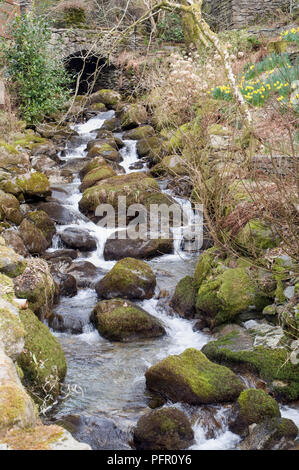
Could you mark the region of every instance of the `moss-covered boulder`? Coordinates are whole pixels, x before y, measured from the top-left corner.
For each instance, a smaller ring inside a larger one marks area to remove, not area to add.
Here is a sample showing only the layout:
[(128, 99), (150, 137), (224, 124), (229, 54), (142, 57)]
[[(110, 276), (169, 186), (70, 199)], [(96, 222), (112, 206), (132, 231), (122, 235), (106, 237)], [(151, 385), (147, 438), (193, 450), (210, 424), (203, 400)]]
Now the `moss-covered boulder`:
[(194, 405), (223, 402), (230, 402), (237, 398), (244, 387), (240, 379), (227, 367), (219, 366), (213, 363), (201, 352), (195, 349), (191, 348), (186, 350), (182, 354), (168, 357), (157, 364), (149, 368), (146, 372), (146, 385), (148, 389), (157, 393), (175, 402), (184, 402)]
[(29, 155), (24, 152), (18, 151), (15, 146), (6, 144), (0, 141), (0, 168), (9, 172), (13, 174), (21, 174), (25, 173), (29, 170), (30, 164)]
[(120, 119), (121, 121), (121, 125), (124, 130), (134, 128), (139, 126), (147, 122), (148, 118), (147, 112), (145, 107), (140, 104), (129, 104), (122, 108)]
[(156, 284), (156, 278), (150, 266), (144, 262), (140, 260), (132, 258), (124, 258), (116, 263), (115, 265), (95, 286), (99, 298), (109, 299), (117, 297), (128, 299), (148, 299), (153, 297)]
[(134, 341), (139, 339), (159, 337), (165, 335), (165, 330), (160, 321), (148, 313), (140, 307), (128, 301), (120, 299), (114, 299), (99, 302), (95, 307), (92, 313), (91, 319), (97, 328), (100, 334), (111, 341), (118, 341), (123, 342)]
[(293, 448), (294, 442), (298, 434), (298, 428), (292, 420), (278, 417), (272, 417), (256, 425), (251, 431), (248, 437), (245, 438), (240, 445), (240, 450), (288, 450)]
[(6, 221), (14, 223), (18, 225), (20, 224), (23, 218), (22, 214), (20, 210), (20, 206), (19, 202), (15, 196), (11, 194), (6, 193), (0, 189), (0, 221)]
[(95, 186), (91, 187), (84, 191), (82, 198), (79, 203), (80, 210), (89, 217), (95, 217), (95, 212), (98, 206), (105, 203), (111, 204), (117, 212), (119, 199), (120, 196), (126, 196), (126, 201), (127, 207), (135, 203), (145, 203), (147, 198), (153, 195), (154, 192), (160, 194), (157, 182), (152, 178), (142, 172), (137, 172), (129, 174), (116, 176), (100, 182)]
[(107, 111), (107, 109), (104, 103), (98, 102), (100, 103), (93, 103), (88, 105), (88, 111), (91, 112), (100, 113), (98, 112), (103, 112)]
[(205, 345), (202, 350), (209, 359), (220, 364), (224, 364), (238, 373), (250, 372), (256, 375), (267, 383), (269, 390), (274, 397), (280, 400), (287, 401), (297, 400), (299, 396), (299, 383), (298, 379), (299, 369), (299, 364), (294, 364), (290, 361), (288, 349), (281, 347), (272, 349), (262, 346), (249, 345), (244, 343), (243, 349), (236, 347), (236, 343), (241, 346), (241, 342), (237, 340), (239, 333), (235, 331), (221, 337), (216, 341), (212, 341)]
[(49, 245), (50, 246), (51, 246), (53, 237), (56, 232), (56, 228), (55, 224), (45, 211), (41, 210), (35, 210), (37, 211), (27, 212), (26, 214), (26, 218), (34, 223), (34, 224), (43, 234)]
[(188, 175), (188, 167), (185, 162), (182, 156), (176, 155), (168, 155), (163, 158), (161, 162), (157, 164), (151, 169), (151, 173), (155, 176), (159, 176), (164, 174), (168, 174), (174, 176), (184, 176)]
[(122, 161), (122, 157), (118, 151), (109, 143), (105, 143), (101, 142), (93, 145), (89, 150), (87, 156), (87, 158), (92, 158), (98, 156), (102, 157), (110, 161), (116, 162), (120, 162)]
[(86, 190), (88, 188), (95, 185), (97, 182), (116, 176), (116, 174), (114, 170), (108, 165), (104, 166), (103, 166), (93, 169), (87, 173), (84, 177), (82, 182), (80, 186), (80, 191), (82, 192)]
[(63, 351), (57, 339), (51, 333), (47, 326), (40, 322), (31, 310), (20, 310), (20, 317), (26, 331), (24, 348), (22, 353), (18, 358), (18, 364), (21, 368), (24, 374), (23, 382), (31, 392), (33, 396), (38, 398), (38, 401), (47, 398), (48, 403), (54, 401), (58, 396), (60, 389), (60, 383), (65, 377), (67, 368), (66, 361)]
[[(250, 311), (262, 312), (265, 306), (272, 303), (274, 297), (273, 284), (269, 285), (262, 280), (263, 274), (261, 270), (245, 267), (227, 268), (219, 274), (215, 271), (201, 283), (197, 293), (196, 304), (196, 310), (199, 315), (203, 316), (207, 324), (212, 328), (216, 325), (230, 321), (243, 312)], [(197, 277), (199, 271), (197, 268)]]
[(120, 121), (118, 118), (114, 117), (113, 118), (105, 120), (101, 128), (112, 132), (119, 132), (121, 129), (120, 125)]
[(47, 240), (42, 231), (38, 228), (37, 228), (35, 224), (27, 219), (24, 219), (20, 226), (19, 232), (22, 239), (28, 251), (32, 254), (42, 254), (51, 244)]
[(51, 195), (51, 191), (49, 181), (46, 175), (42, 173), (38, 172), (30, 173), (16, 179), (18, 185), (22, 190), (24, 194), (25, 199), (29, 199), (44, 198)]
[(249, 426), (253, 424), (262, 422), (268, 418), (277, 417), (281, 417), (278, 402), (264, 391), (260, 389), (255, 389), (251, 388), (243, 391), (238, 398), (235, 411), (236, 415), (230, 424), (230, 429), (231, 431), (240, 435), (245, 436), (249, 433)]
[(0, 272), (8, 276), (13, 278), (22, 274), (26, 266), (26, 262), (22, 256), (16, 253), (13, 249), (8, 247), (4, 245), (0, 245)]
[(55, 291), (55, 284), (50, 272), (47, 262), (45, 260), (36, 258), (27, 259), (27, 265), (22, 274), (14, 279), (14, 285), (16, 297), (28, 299), (29, 307), (40, 319), (44, 319), (51, 310), (53, 306)]
[(33, 403), (33, 402), (23, 387), (18, 376), (14, 363), (4, 352), (0, 347), (0, 350), (0, 422), (0, 442), (2, 442), (3, 436), (7, 431), (16, 428), (24, 428), (29, 429), (36, 424), (37, 418), (36, 408)]
[(108, 166), (106, 160), (102, 157), (98, 156), (100, 157), (96, 157), (86, 163), (80, 170), (79, 174), (81, 181), (82, 181), (87, 174), (91, 171), (97, 169)]
[(260, 255), (264, 250), (273, 248), (278, 245), (279, 241), (278, 237), (271, 229), (271, 227), (264, 222), (258, 219), (251, 219), (239, 232), (236, 238), (236, 242), (250, 253), (254, 255)]
[(125, 132), (123, 136), (124, 139), (129, 139), (136, 140), (145, 139), (149, 137), (151, 137), (155, 135), (155, 131), (152, 126), (148, 125), (143, 125), (145, 126), (141, 126), (137, 127)]
[(137, 147), (136, 147), (139, 158), (145, 157), (151, 164), (155, 164), (159, 163), (165, 154), (163, 147), (161, 138), (157, 136), (153, 136), (141, 139), (137, 143)]
[(175, 311), (177, 313), (181, 316), (185, 318), (193, 318), (195, 313), (196, 290), (194, 286), (194, 281), (192, 277), (186, 276), (178, 282), (176, 287), (175, 292), (171, 300), (170, 305)]
[[(0, 346), (11, 359), (15, 360), (22, 351), (23, 350), (24, 342), (25, 331), (19, 317), (19, 313), (18, 309), (13, 300), (9, 301), (0, 296)], [(11, 282), (8, 278), (5, 282)], [(2, 282), (1, 284), (2, 288), (5, 287)]]
[(89, 100), (91, 104), (99, 103), (103, 103), (108, 109), (116, 109), (117, 106), (121, 100), (121, 95), (117, 92), (113, 90), (107, 89), (101, 89), (90, 96)]
[(134, 443), (137, 450), (175, 450), (188, 448), (192, 443), (194, 438), (194, 434), (187, 416), (181, 411), (175, 408), (165, 408), (153, 411), (145, 415), (140, 418), (134, 431)]

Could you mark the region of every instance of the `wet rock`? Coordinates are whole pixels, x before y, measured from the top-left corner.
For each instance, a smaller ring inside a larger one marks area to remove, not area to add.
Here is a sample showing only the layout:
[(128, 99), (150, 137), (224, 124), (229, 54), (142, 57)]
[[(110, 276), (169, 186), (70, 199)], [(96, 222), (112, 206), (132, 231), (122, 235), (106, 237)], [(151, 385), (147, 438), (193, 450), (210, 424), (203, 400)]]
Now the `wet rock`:
[(244, 387), (241, 381), (231, 370), (226, 367), (217, 365), (213, 363), (201, 352), (195, 349), (186, 349), (181, 355), (170, 356), (148, 369), (145, 375), (147, 388), (175, 402), (183, 402), (195, 405), (223, 402), (230, 402), (237, 398)]
[[(157, 256), (173, 252), (173, 239), (165, 239), (161, 238), (144, 240), (140, 239), (131, 239), (124, 232), (117, 232), (107, 239), (104, 249), (104, 260), (119, 260), (127, 257), (138, 258), (146, 258), (148, 259)], [(121, 233), (124, 239), (117, 238)]]
[(160, 321), (148, 313), (140, 307), (135, 305), (128, 301), (120, 299), (113, 299), (99, 302), (95, 307), (91, 316), (91, 320), (95, 325), (102, 336), (112, 341), (128, 342), (146, 338), (151, 338), (163, 336), (166, 332)]
[(249, 426), (255, 423), (260, 423), (269, 418), (280, 417), (280, 412), (278, 404), (273, 398), (264, 391), (251, 388), (243, 391), (240, 395), (235, 406), (235, 417), (231, 422), (229, 427), (231, 431), (244, 437), (249, 433)]
[(58, 250), (50, 252), (44, 254), (43, 258), (49, 261), (53, 261), (55, 264), (55, 259), (64, 258), (66, 257), (72, 259), (72, 260), (77, 258), (78, 257), (78, 253), (76, 250), (70, 249), (60, 249), (62, 250)]
[(20, 310), (20, 317), (26, 332), (25, 341), (25, 345), (22, 353), (18, 358), (18, 366), (22, 369), (24, 376), (24, 381), (34, 394), (37, 397), (41, 400), (45, 399), (47, 405), (55, 400), (59, 394), (60, 390), (60, 382), (65, 378), (67, 366), (64, 353), (57, 339), (52, 335), (47, 326), (42, 323), (30, 309), (25, 310)]
[(15, 196), (11, 194), (6, 193), (0, 189), (0, 220), (7, 221), (14, 223), (18, 225), (22, 222), (23, 216), (20, 210), (20, 206), (19, 202)]
[(20, 298), (27, 299), (29, 303), (29, 307), (40, 319), (44, 319), (51, 310), (53, 306), (55, 290), (55, 284), (46, 261), (38, 258), (30, 258), (26, 260), (27, 265), (23, 273), (14, 279), (14, 285), (16, 297)]
[(146, 126), (141, 126), (130, 130), (124, 133), (123, 138), (126, 139), (138, 140), (147, 138), (155, 135), (155, 131), (152, 126), (148, 125), (144, 125)]
[(133, 128), (137, 127), (142, 124), (146, 123), (148, 119), (146, 108), (139, 104), (127, 104), (129, 105), (124, 106), (121, 112), (120, 121), (121, 119), (121, 125), (124, 130)]
[(76, 295), (77, 293), (77, 282), (74, 276), (57, 271), (51, 269), (51, 273), (54, 280), (55, 281), (59, 288), (59, 295), (63, 296), (72, 297)]
[(126, 434), (117, 427), (114, 421), (105, 417), (82, 415), (68, 415), (63, 417), (57, 422), (69, 431), (77, 439), (90, 445), (93, 450), (129, 450), (131, 449), (127, 442), (129, 438)]
[(10, 247), (18, 254), (22, 256), (26, 256), (28, 255), (28, 251), (24, 244), (24, 243), (17, 231), (13, 230), (6, 230), (6, 231), (2, 233), (2, 235), (6, 242), (6, 245)]
[(195, 309), (196, 291), (194, 287), (194, 282), (192, 277), (186, 276), (178, 282), (176, 287), (175, 292), (171, 300), (170, 305), (175, 311), (177, 313), (181, 316), (185, 318), (193, 318), (195, 313)]
[(153, 411), (140, 418), (134, 431), (134, 443), (137, 450), (175, 450), (188, 448), (192, 443), (194, 438), (194, 434), (186, 414), (175, 408), (164, 408), (159, 410)]
[(240, 450), (286, 450), (292, 448), (298, 433), (298, 428), (292, 420), (276, 417), (267, 420), (259, 424), (253, 425), (250, 430), (250, 433), (240, 445)]
[(96, 283), (95, 287), (99, 298), (109, 299), (117, 297), (128, 299), (138, 299), (142, 300), (151, 298), (154, 294), (156, 283), (156, 279), (154, 274), (150, 267), (145, 262), (131, 258), (124, 258), (116, 263), (116, 265), (100, 281)]
[(96, 241), (90, 234), (87, 229), (72, 227), (68, 227), (63, 230), (59, 235), (66, 246), (70, 248), (79, 249), (82, 251), (88, 251), (95, 250), (97, 246)]
[(66, 273), (71, 274), (76, 278), (78, 287), (93, 287), (97, 280), (103, 273), (103, 271), (92, 264), (90, 261), (77, 261), (73, 263), (66, 269)]
[(16, 181), (18, 185), (22, 190), (24, 194), (25, 199), (37, 199), (44, 198), (51, 195), (51, 191), (49, 181), (45, 174), (38, 172), (33, 173), (29, 173), (18, 178)]
[(144, 162), (140, 161), (138, 162), (136, 162), (131, 165), (130, 165), (129, 169), (132, 170), (142, 169), (144, 166)]
[(47, 213), (49, 217), (57, 223), (63, 225), (65, 225), (73, 223), (74, 221), (75, 214), (70, 210), (66, 208), (60, 204), (55, 202), (44, 202), (38, 204), (38, 208), (42, 210)]

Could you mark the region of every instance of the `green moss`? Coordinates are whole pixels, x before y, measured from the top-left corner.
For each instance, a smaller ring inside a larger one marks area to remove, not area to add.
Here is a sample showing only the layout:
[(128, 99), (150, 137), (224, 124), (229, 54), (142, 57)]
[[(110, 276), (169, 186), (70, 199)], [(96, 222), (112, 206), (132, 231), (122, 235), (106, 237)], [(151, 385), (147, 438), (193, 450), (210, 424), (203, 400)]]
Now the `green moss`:
[(50, 218), (47, 213), (41, 210), (39, 210), (32, 212), (28, 212), (26, 215), (27, 218), (33, 222), (36, 227), (40, 230), (48, 242), (49, 243), (51, 243), (53, 237), (56, 232), (56, 229), (55, 224)]
[(66, 360), (62, 349), (58, 341), (50, 332), (47, 326), (40, 322), (31, 310), (20, 310), (20, 317), (26, 332), (24, 349), (22, 353), (18, 358), (18, 364), (21, 368), (24, 374), (24, 383), (30, 390), (34, 397), (38, 399), (44, 399), (49, 392), (51, 402), (58, 396), (60, 388), (60, 383), (64, 378), (66, 374)]
[(207, 356), (211, 360), (228, 366), (239, 372), (250, 372), (257, 373), (261, 378), (267, 382), (273, 394), (279, 398), (287, 400), (294, 400), (299, 398), (299, 382), (298, 378), (299, 366), (291, 363), (289, 359), (289, 353), (286, 349), (280, 348), (274, 350), (262, 347), (257, 347), (252, 350), (236, 351), (230, 350), (229, 346), (233, 339), (227, 335), (217, 341), (213, 341), (204, 346), (203, 351)]
[(238, 399), (238, 403), (240, 408), (239, 413), (239, 419), (243, 420), (248, 425), (255, 423), (261, 422), (268, 417), (279, 417), (280, 415), (279, 405), (272, 397), (262, 390), (254, 389), (248, 389), (243, 391), (240, 395)]
[(178, 282), (173, 296), (170, 304), (173, 309), (179, 314), (184, 317), (188, 318), (192, 318), (195, 312), (196, 290), (194, 287), (194, 282), (192, 277), (186, 276)]
[(112, 269), (96, 286), (99, 297), (108, 298), (118, 296), (132, 299), (137, 298), (144, 299), (153, 297), (156, 281), (155, 276), (149, 265), (148, 265), (143, 261), (132, 258), (124, 258), (116, 263)]
[(22, 416), (26, 411), (28, 399), (22, 389), (14, 385), (1, 385), (0, 402), (0, 430), (12, 427), (16, 424), (18, 424)]
[(175, 408), (166, 407), (152, 412), (140, 418), (134, 431), (134, 442), (137, 449), (144, 450), (171, 449), (169, 450), (187, 448), (192, 442), (194, 435), (190, 424), (186, 415), (181, 411)]
[(42, 173), (38, 172), (34, 172), (26, 175), (25, 177), (19, 177), (16, 181), (18, 185), (23, 191), (25, 196), (32, 197), (45, 197), (50, 195), (51, 193), (49, 181), (46, 175)]
[(157, 182), (143, 173), (136, 172), (131, 174), (116, 176), (108, 179), (84, 191), (83, 196), (79, 203), (79, 206), (83, 213), (87, 213), (88, 214), (94, 212), (100, 203), (106, 203), (111, 204), (116, 211), (118, 208), (118, 196), (126, 196), (127, 200), (127, 207), (132, 204), (137, 203), (142, 203), (145, 196), (148, 196), (148, 192), (158, 192), (159, 188)]
[(10, 302), (15, 298), (15, 296), (13, 280), (9, 277), (1, 273), (0, 274), (0, 294), (2, 298)]
[(275, 237), (271, 229), (267, 224), (260, 220), (256, 219), (251, 219), (241, 230), (238, 234), (236, 241), (246, 248), (249, 253), (253, 253), (255, 255), (259, 254), (265, 250), (273, 248), (279, 243), (279, 239)]
[(107, 165), (108, 166), (103, 166), (99, 168), (96, 168), (87, 173), (85, 177), (83, 179), (80, 189), (84, 190), (102, 180), (116, 176), (116, 174), (112, 168)]
[(251, 272), (246, 268), (229, 268), (219, 275), (214, 279), (208, 280), (202, 283), (197, 293), (196, 308), (199, 313), (201, 312), (210, 318), (211, 327), (231, 320), (240, 313), (253, 308), (257, 311), (262, 311), (266, 305), (271, 304), (271, 299), (270, 295), (262, 290), (258, 282), (252, 276)]
[(125, 106), (121, 114), (121, 125), (123, 129), (129, 129), (140, 126), (142, 124), (146, 123), (147, 119), (148, 119), (147, 112), (144, 106), (143, 106), (139, 104), (130, 104), (126, 106)]
[(4, 274), (10, 277), (14, 278), (22, 274), (26, 267), (26, 262), (23, 257), (17, 254), (12, 248), (4, 246), (0, 246), (0, 271)]
[(130, 341), (139, 338), (147, 338), (161, 336), (166, 333), (158, 320), (139, 307), (132, 304), (130, 302), (119, 299), (110, 300), (99, 302), (96, 306), (93, 312), (92, 318), (97, 327), (100, 334), (105, 337), (113, 341)]
[(6, 353), (10, 356), (14, 354), (14, 345), (15, 345), (22, 341), (25, 335), (25, 331), (23, 326), (18, 317), (17, 312), (17, 308), (0, 298), (0, 336), (2, 344), (4, 344)]
[(194, 272), (194, 283), (196, 290), (200, 287), (203, 281), (207, 279), (212, 269), (216, 266), (218, 257), (218, 253), (216, 248), (212, 247), (204, 251), (200, 256)]
[(221, 402), (230, 401), (237, 397), (244, 387), (241, 382), (235, 374), (225, 367), (219, 366), (209, 361), (203, 353), (195, 349), (190, 348), (178, 356), (170, 356), (146, 371), (146, 382), (149, 389), (159, 393), (174, 401), (181, 401), (193, 404)]
[(152, 126), (146, 125), (145, 126), (141, 126), (130, 130), (125, 133), (123, 137), (125, 139), (139, 140), (154, 136), (155, 132), (155, 131)]

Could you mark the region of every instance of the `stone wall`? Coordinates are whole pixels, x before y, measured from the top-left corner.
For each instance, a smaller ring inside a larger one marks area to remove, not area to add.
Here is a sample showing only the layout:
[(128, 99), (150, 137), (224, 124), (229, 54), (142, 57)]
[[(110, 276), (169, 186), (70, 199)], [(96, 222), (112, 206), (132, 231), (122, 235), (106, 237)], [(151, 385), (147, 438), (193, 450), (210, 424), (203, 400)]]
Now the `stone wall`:
[(265, 15), (268, 12), (274, 11), (278, 9), (289, 7), (290, 1), (288, 0), (209, 0), (205, 0), (204, 5), (204, 10), (209, 23), (218, 29), (240, 28), (253, 23), (260, 17)]

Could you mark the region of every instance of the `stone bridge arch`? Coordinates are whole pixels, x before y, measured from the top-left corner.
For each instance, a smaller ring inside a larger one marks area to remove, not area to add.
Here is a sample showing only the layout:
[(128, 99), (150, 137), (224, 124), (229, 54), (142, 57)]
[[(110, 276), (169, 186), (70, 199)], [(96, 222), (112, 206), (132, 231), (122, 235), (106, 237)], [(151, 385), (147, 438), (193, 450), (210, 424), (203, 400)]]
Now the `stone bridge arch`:
[(94, 91), (101, 88), (118, 88), (119, 74), (117, 68), (114, 64), (109, 64), (101, 47), (101, 39), (104, 34), (103, 30), (59, 29), (52, 29), (51, 47), (58, 47), (64, 61), (67, 70), (75, 76), (74, 86), (79, 73), (81, 75), (79, 87), (79, 94), (85, 93), (89, 90), (90, 86), (94, 81), (95, 73), (96, 77)]

